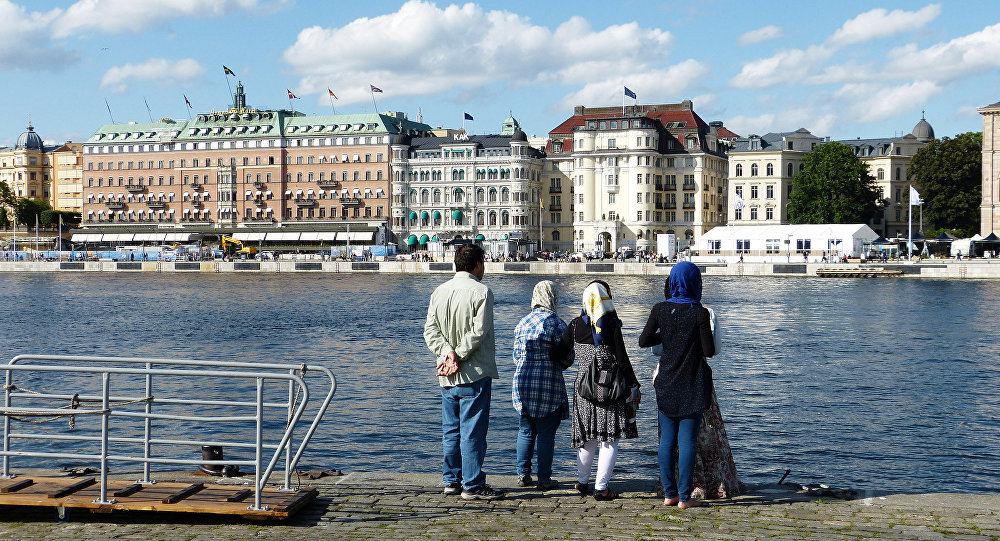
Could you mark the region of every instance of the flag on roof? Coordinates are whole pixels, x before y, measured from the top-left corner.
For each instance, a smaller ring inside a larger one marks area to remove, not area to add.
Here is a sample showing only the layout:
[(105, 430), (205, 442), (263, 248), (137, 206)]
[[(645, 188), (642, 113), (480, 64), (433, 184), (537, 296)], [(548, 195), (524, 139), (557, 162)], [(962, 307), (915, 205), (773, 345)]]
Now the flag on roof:
[(186, 96), (186, 95), (181, 94), (185, 97), (184, 98), (186, 104), (189, 108), (193, 108), (192, 104), (190, 102)]
[(335, 99), (339, 99), (332, 90), (328, 88), (329, 96)]
[(299, 97), (294, 94), (291, 90), (287, 89), (286, 90), (288, 97), (288, 99), (300, 99)]
[(473, 121), (474, 119), (472, 115), (468, 113), (464, 113), (464, 120), (466, 120)]
[(383, 92), (380, 88), (376, 87), (375, 86), (370, 84), (371, 92), (376, 92), (381, 93)]
[(624, 88), (624, 92), (625, 96), (635, 99), (637, 99), (637, 96), (635, 92), (631, 90), (626, 86)]
[(230, 69), (224, 65), (223, 64), (224, 72), (227, 75), (231, 75), (235, 77), (235, 73)]

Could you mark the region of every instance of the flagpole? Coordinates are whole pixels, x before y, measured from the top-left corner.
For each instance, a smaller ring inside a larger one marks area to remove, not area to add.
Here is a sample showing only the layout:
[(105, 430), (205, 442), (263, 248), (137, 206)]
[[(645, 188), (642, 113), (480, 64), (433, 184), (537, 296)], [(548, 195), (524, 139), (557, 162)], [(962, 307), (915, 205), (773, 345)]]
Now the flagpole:
[(376, 101), (374, 97), (374, 90), (370, 90), (371, 96), (373, 101), (374, 111), (375, 114), (378, 114), (378, 109)]
[[(908, 260), (912, 260), (912, 204), (912, 200), (908, 200)], [(910, 185), (910, 190), (912, 195), (912, 185)]]
[(331, 109), (332, 107), (333, 114), (336, 114), (335, 106), (334, 105), (334, 101), (332, 93), (330, 93), (329, 96), (331, 104)]

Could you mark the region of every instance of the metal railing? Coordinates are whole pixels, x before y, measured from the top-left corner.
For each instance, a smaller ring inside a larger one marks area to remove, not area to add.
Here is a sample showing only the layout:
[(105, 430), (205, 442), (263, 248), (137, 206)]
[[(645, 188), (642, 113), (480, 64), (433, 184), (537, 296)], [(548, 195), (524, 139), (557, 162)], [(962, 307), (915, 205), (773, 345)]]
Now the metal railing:
[[(0, 367), (6, 374), (2, 404), (3, 426), (0, 477), (11, 478), (10, 457), (51, 458), (100, 462), (100, 496), (94, 503), (111, 504), (116, 502), (107, 495), (107, 478), (109, 462), (142, 463), (142, 484), (151, 484), (151, 464), (254, 466), (254, 505), (248, 509), (261, 510), (261, 491), (284, 455), (283, 490), (290, 490), (291, 476), (333, 398), (337, 385), (335, 376), (325, 367), (307, 364), (232, 362), (216, 361), (52, 355), (19, 355)], [(293, 436), (311, 397), (305, 378), (307, 373), (317, 373), (329, 381), (329, 389), (297, 446), (293, 446)], [(199, 451), (201, 446), (220, 446), (248, 454), (253, 451), (253, 459), (208, 460), (176, 457), (177, 449), (192, 448)], [(69, 418), (69, 431), (34, 429), (14, 430), (12, 420), (34, 425)], [(218, 427), (224, 436), (198, 439), (187, 432), (191, 423)], [(253, 434), (252, 441), (222, 441), (242, 430)], [(287, 386), (287, 398), (265, 400), (265, 391), (283, 393)], [(242, 387), (246, 391), (254, 388), (253, 398), (241, 398), (234, 392)], [(15, 450), (13, 442), (25, 440), (33, 443)], [(215, 398), (207, 393), (211, 388), (223, 395)], [(78, 446), (70, 451), (57, 448), (69, 445)], [(185, 438), (170, 434), (181, 430)], [(86, 451), (98, 444), (99, 452)], [(77, 431), (77, 416), (83, 426)]]

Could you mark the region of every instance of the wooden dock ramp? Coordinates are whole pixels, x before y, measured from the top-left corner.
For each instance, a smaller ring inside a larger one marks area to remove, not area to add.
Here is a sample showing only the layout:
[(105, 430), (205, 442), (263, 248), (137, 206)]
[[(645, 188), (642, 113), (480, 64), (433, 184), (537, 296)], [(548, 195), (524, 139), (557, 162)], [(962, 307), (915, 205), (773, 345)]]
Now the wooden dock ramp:
[(99, 503), (99, 485), (95, 477), (76, 478), (58, 477), (19, 477), (12, 479), (0, 479), (0, 506), (33, 506), (91, 510), (92, 512), (133, 511), (160, 511), (230, 515), (253, 519), (286, 519), (316, 499), (318, 491), (312, 487), (293, 491), (265, 488), (261, 495), (262, 509), (252, 509), (254, 490), (242, 485), (228, 485), (176, 482), (158, 482), (150, 484), (140, 484), (127, 481), (108, 480), (108, 494), (114, 503)]

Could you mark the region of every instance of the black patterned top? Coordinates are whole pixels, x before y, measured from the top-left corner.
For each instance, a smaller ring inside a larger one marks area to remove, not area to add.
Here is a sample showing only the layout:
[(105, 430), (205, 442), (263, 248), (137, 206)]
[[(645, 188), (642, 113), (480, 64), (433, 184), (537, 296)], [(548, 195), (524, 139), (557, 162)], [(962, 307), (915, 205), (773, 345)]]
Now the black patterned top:
[(661, 343), (663, 349), (659, 362), (658, 372), (653, 384), (656, 393), (658, 410), (670, 417), (683, 417), (705, 410), (709, 404), (713, 387), (711, 370), (705, 358), (715, 355), (709, 311), (700, 305), (661, 302), (654, 306), (639, 339), (639, 347), (651, 347)]

